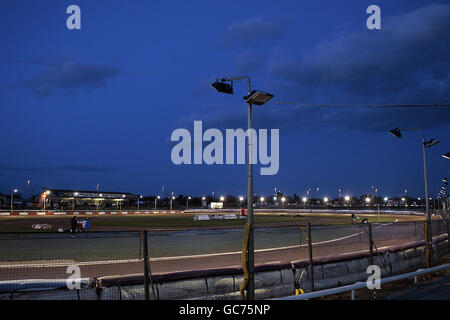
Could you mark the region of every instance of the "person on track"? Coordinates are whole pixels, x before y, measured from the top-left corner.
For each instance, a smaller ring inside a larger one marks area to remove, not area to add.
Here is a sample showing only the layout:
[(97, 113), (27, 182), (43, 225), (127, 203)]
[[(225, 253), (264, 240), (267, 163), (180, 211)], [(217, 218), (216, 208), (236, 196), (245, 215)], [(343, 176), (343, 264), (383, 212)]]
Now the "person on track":
[(74, 216), (73, 218), (72, 216), (71, 223), (71, 233), (74, 234), (75, 234), (77, 230), (78, 224), (77, 218)]

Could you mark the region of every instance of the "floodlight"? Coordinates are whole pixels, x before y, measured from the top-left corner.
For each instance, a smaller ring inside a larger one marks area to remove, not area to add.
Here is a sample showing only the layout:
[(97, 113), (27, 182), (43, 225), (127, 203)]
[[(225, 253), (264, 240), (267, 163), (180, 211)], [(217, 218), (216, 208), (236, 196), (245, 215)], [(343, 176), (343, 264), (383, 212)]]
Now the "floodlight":
[(440, 141), (435, 139), (432, 139), (426, 142), (424, 142), (425, 146), (430, 147), (435, 145), (439, 143), (440, 143)]
[(389, 130), (389, 132), (393, 135), (398, 138), (401, 138), (402, 136), (400, 129), (396, 128), (392, 130)]
[(210, 86), (220, 93), (233, 94), (233, 88), (231, 83), (231, 85), (227, 83), (223, 82), (216, 81)]
[(253, 90), (248, 96), (244, 96), (244, 100), (245, 99), (247, 103), (252, 103), (252, 104), (261, 106), (262, 105), (269, 101), (270, 99), (274, 97), (274, 95), (267, 93), (259, 91)]

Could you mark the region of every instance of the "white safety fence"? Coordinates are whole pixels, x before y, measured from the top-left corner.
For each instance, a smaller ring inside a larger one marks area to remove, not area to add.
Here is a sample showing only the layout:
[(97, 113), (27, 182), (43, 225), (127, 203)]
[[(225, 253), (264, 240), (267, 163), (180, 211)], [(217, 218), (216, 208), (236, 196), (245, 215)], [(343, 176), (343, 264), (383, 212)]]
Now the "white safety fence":
[[(367, 288), (367, 282), (356, 282), (355, 284), (340, 287), (317, 291), (299, 295), (295, 295), (276, 299), (274, 300), (305, 300), (323, 297), (342, 293), (351, 292), (351, 299), (354, 300), (355, 298), (355, 291), (361, 289)], [(398, 275), (380, 279), (380, 285), (388, 283), (406, 279), (413, 278), (415, 283), (417, 282), (417, 277), (423, 275), (439, 271), (445, 270), (450, 268), (450, 264), (446, 264), (431, 268), (423, 269), (419, 269), (416, 271)]]

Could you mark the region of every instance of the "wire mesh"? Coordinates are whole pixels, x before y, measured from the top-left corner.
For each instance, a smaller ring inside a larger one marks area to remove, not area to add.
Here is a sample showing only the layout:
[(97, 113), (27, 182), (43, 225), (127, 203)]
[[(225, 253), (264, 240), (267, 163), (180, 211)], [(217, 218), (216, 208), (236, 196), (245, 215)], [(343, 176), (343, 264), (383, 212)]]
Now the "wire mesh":
[[(80, 278), (93, 279), (109, 276), (125, 277), (131, 275), (144, 275), (143, 235), (138, 231), (100, 232), (80, 233), (20, 233), (0, 234), (0, 293), (9, 292), (14, 285), (22, 284), (26, 281), (45, 281), (60, 281), (69, 278), (68, 266), (76, 266), (80, 268)], [(230, 267), (241, 267), (241, 253), (244, 234), (243, 227), (232, 228), (204, 229), (172, 231), (149, 231), (147, 237), (149, 264), (152, 275), (161, 275), (171, 273), (196, 270), (218, 269)], [(306, 225), (294, 225), (290, 226), (254, 228), (255, 265), (308, 260), (308, 229)], [(334, 257), (339, 255), (369, 251), (369, 225), (364, 223), (354, 223), (342, 225), (315, 225), (311, 226), (312, 250), (313, 258)], [(424, 221), (418, 221), (391, 223), (375, 223), (371, 224), (374, 251), (390, 246), (400, 245), (424, 239)], [(432, 237), (448, 235), (448, 220), (432, 220)], [(73, 298), (73, 293), (68, 294), (62, 298)]]

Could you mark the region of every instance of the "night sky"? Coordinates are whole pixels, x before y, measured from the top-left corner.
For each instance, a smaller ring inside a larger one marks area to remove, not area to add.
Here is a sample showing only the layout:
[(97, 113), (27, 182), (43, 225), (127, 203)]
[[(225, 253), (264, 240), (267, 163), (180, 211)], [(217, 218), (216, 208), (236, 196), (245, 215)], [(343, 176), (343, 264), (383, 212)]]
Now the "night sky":
[[(94, 190), (127, 192), (149, 195), (159, 194), (164, 184), (166, 196), (170, 192), (187, 195), (238, 195), (246, 193), (246, 165), (173, 165), (170, 156), (174, 143), (169, 140), (175, 128), (185, 128), (193, 132), (193, 120), (202, 120), (204, 128), (247, 128), (247, 108), (242, 98), (247, 92), (246, 81), (234, 82), (234, 96), (216, 93), (209, 85), (218, 78), (245, 75), (250, 76), (254, 88), (274, 94), (273, 102), (341, 104), (413, 104), (450, 102), (450, 2), (407, 0), (386, 1), (334, 0), (308, 1), (78, 1), (14, 1), (0, 2), (0, 58), (29, 61), (37, 64), (0, 61), (0, 193), (6, 193), (17, 187), (25, 197), (41, 191), (43, 187)], [(450, 175), (450, 162), (440, 155), (450, 151), (450, 108), (377, 109), (306, 107), (293, 104), (268, 103), (254, 109), (254, 124), (257, 128), (280, 129), (280, 169), (276, 176), (259, 176), (259, 165), (255, 166), (254, 193), (272, 195), (275, 187), (285, 193), (303, 196), (308, 188), (313, 189), (312, 196), (337, 196), (339, 187), (346, 194), (360, 196), (377, 187), (381, 196), (402, 196), (407, 189), (407, 196), (423, 196), (423, 172), (420, 133), (407, 131), (400, 140), (386, 132), (396, 127), (424, 128), (426, 139), (437, 138), (442, 142), (428, 150), (430, 196), (436, 196), (441, 186), (441, 179)], [(366, 29), (366, 9), (371, 3), (381, 6), (382, 30)], [(75, 3), (81, 7), (81, 30), (67, 30), (66, 7)]]

